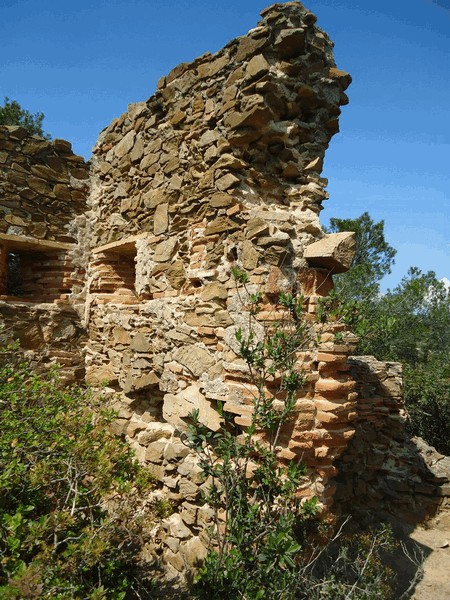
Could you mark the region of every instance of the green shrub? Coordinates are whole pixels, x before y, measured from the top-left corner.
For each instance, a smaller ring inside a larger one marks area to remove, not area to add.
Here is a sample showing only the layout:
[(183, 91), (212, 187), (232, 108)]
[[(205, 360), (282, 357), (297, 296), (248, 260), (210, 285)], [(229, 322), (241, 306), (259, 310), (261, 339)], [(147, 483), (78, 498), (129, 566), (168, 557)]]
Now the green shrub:
[(405, 365), (404, 370), (405, 392), (405, 402), (411, 418), (412, 433), (423, 438), (443, 454), (450, 455), (450, 365), (444, 356), (436, 356), (423, 365), (411, 366)]
[(131, 590), (137, 586), (135, 576), (139, 566), (138, 555), (142, 544), (141, 525), (135, 517), (140, 492), (149, 485), (149, 478), (136, 463), (127, 444), (107, 431), (114, 413), (103, 411), (93, 412), (90, 391), (79, 387), (63, 388), (54, 369), (43, 375), (34, 374), (27, 363), (21, 360), (17, 348), (0, 354), (0, 554), (0, 597), (5, 598), (55, 598), (118, 599), (135, 597)]
[[(305, 465), (291, 461), (284, 467), (277, 458), (277, 451), (283, 426), (293, 418), (295, 405), (305, 383), (304, 373), (299, 366), (298, 353), (311, 348), (318, 342), (315, 325), (303, 318), (303, 297), (280, 293), (279, 308), (285, 308), (286, 318), (263, 331), (254, 318), (260, 313), (261, 293), (252, 293), (246, 275), (236, 269), (233, 274), (238, 285), (244, 286), (238, 292), (248, 311), (248, 325), (245, 332), (240, 328), (235, 333), (240, 355), (246, 363), (250, 381), (256, 389), (250, 425), (242, 431), (234, 425), (233, 419), (219, 407), (223, 425), (215, 433), (200, 423), (198, 410), (193, 412), (189, 443), (199, 456), (204, 475), (211, 483), (204, 499), (214, 509), (215, 519), (211, 533), (211, 546), (203, 566), (199, 570), (193, 586), (194, 596), (202, 600), (307, 600), (385, 600), (391, 597), (392, 575), (380, 559), (380, 552), (390, 547), (391, 539), (387, 530), (345, 538), (340, 533), (330, 541), (323, 535), (323, 525), (317, 517), (318, 505), (316, 498), (302, 500), (298, 493), (307, 471)], [(326, 306), (318, 319), (324, 323)]]

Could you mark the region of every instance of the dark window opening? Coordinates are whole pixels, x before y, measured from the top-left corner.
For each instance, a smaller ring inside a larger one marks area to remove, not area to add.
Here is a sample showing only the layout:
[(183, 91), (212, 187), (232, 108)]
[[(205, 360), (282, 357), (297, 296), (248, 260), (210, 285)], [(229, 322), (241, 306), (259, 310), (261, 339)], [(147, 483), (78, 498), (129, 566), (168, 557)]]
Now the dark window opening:
[(56, 299), (60, 299), (71, 293), (70, 280), (70, 270), (64, 253), (48, 251), (43, 252), (31, 250), (15, 249), (7, 253), (6, 262), (6, 275), (4, 283), (4, 295), (21, 298), (34, 302), (52, 302)]
[(51, 240), (43, 240), (0, 233), (0, 295), (11, 300), (15, 298), (30, 302), (43, 303), (51, 303), (57, 300), (66, 300), (71, 291), (74, 280), (73, 266), (68, 254), (72, 244)]
[(6, 292), (7, 295), (16, 296), (24, 296), (23, 287), (23, 280), (21, 254), (14, 252), (9, 252), (7, 256), (7, 269)]

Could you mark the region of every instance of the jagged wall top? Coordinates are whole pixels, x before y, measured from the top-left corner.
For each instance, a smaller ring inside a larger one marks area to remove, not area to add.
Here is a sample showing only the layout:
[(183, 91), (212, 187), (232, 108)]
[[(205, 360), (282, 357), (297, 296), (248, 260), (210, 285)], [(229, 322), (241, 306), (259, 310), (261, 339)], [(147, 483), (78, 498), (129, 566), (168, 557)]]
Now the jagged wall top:
[(350, 75), (336, 69), (328, 36), (315, 25), (316, 18), (297, 1), (273, 5), (262, 12), (262, 20), (244, 36), (234, 39), (214, 55), (208, 53), (189, 63), (180, 64), (158, 83), (158, 90), (148, 101), (130, 105), (128, 111), (103, 131), (94, 150), (94, 171), (96, 178), (92, 199), (95, 215), (94, 244), (102, 244), (144, 231), (159, 234), (161, 213), (172, 234), (185, 229), (188, 220), (214, 219), (221, 210), (237, 202), (250, 212), (253, 207), (290, 210), (297, 213), (296, 220), (310, 236), (306, 243), (322, 235), (317, 216), (327, 195), (324, 189), (326, 182), (320, 175), (324, 154), (331, 137), (338, 129), (339, 105), (348, 102), (344, 92), (350, 81)]

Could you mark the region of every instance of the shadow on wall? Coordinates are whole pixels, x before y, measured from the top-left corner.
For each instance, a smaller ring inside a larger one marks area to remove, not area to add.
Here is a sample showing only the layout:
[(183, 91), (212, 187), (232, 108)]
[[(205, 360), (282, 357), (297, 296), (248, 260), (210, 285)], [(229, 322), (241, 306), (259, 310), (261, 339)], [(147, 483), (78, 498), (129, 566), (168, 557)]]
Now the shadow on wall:
[(397, 518), (415, 525), (433, 516), (442, 508), (450, 507), (450, 458), (442, 455), (419, 438), (411, 438), (408, 432), (408, 417), (402, 398), (402, 376), (400, 363), (382, 362), (370, 356), (350, 358), (351, 372), (357, 383), (358, 399), (357, 405), (356, 434), (337, 464), (339, 471), (337, 478), (336, 507), (343, 506), (351, 500), (353, 511), (363, 517), (365, 513)]
[(359, 357), (350, 357), (351, 373), (357, 383), (357, 418), (354, 422), (356, 434), (336, 465), (339, 473), (335, 481), (337, 486), (334, 508), (336, 513), (344, 513), (351, 505), (351, 512), (358, 524), (386, 521), (392, 524), (395, 536), (400, 543), (391, 565), (398, 578), (397, 598), (409, 599), (422, 575), (422, 564), (433, 550), (410, 537), (416, 525), (435, 517), (440, 528), (450, 522), (450, 458), (439, 453), (422, 439), (410, 436), (408, 430), (408, 416), (402, 399), (402, 371), (399, 363), (377, 361), (373, 356)]

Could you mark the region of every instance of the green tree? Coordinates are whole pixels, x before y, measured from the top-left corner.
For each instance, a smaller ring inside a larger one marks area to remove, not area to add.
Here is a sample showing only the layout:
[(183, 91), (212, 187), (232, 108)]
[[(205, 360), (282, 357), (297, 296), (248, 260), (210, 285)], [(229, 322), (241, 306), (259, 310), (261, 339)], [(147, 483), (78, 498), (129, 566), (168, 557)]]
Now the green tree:
[(412, 432), (424, 438), (441, 452), (450, 455), (450, 369), (450, 293), (441, 281), (437, 280), (434, 272), (423, 273), (416, 268), (411, 268), (406, 276), (394, 290), (390, 290), (378, 300), (378, 314), (380, 319), (389, 319), (391, 324), (389, 336), (377, 335), (364, 344), (367, 350), (385, 359), (401, 361), (404, 367), (404, 398), (410, 415)]
[(411, 419), (412, 428), (414, 433), (424, 438), (441, 452), (450, 457), (450, 364), (449, 357), (441, 354), (430, 358), (426, 364), (420, 364), (414, 367), (407, 364), (404, 368), (405, 400)]
[[(376, 352), (384, 358), (392, 360), (399, 360), (414, 367), (420, 364), (425, 364), (440, 355), (449, 353), (450, 347), (450, 296), (443, 283), (437, 280), (435, 273), (431, 271), (423, 274), (419, 269), (412, 267), (397, 287), (388, 291), (378, 299), (377, 313), (380, 318), (389, 316), (391, 323), (391, 336), (383, 340), (377, 340), (378, 346), (374, 348), (372, 353)], [(367, 350), (371, 350), (371, 343), (369, 339)]]
[(449, 452), (448, 432), (450, 428), (450, 384), (448, 372), (450, 357), (450, 293), (432, 271), (425, 273), (414, 267), (410, 268), (407, 274), (395, 288), (381, 294), (379, 284), (383, 276), (389, 273), (396, 252), (384, 239), (384, 221), (376, 223), (365, 213), (356, 219), (331, 219), (331, 231), (356, 231), (356, 259), (348, 272), (335, 277), (336, 292), (330, 299), (339, 305), (338, 311), (351, 323), (353, 331), (360, 337), (357, 352), (361, 354), (371, 354), (382, 360), (401, 361), (404, 367), (405, 401), (411, 417), (412, 432), (424, 438), (442, 452)]
[(49, 134), (44, 132), (42, 126), (44, 115), (41, 111), (34, 114), (34, 115), (27, 110), (22, 108), (18, 102), (5, 97), (3, 106), (0, 106), (0, 125), (21, 126), (25, 128), (30, 134), (39, 136), (48, 139), (52, 138)]
[(347, 299), (366, 299), (379, 292), (379, 283), (383, 277), (391, 272), (396, 250), (386, 241), (384, 231), (384, 221), (375, 223), (366, 211), (360, 216), (354, 219), (347, 219), (331, 218), (328, 232), (354, 231), (356, 235), (356, 251), (354, 260), (351, 268), (346, 274), (335, 276), (336, 289)]

